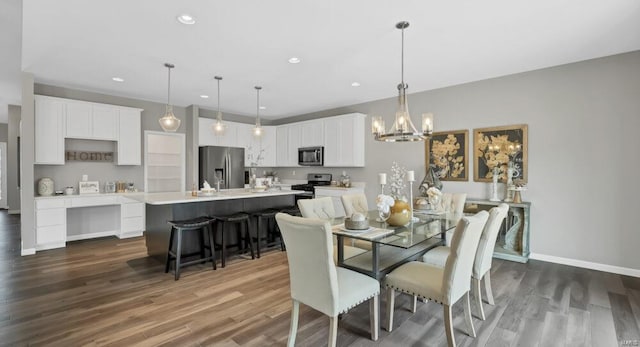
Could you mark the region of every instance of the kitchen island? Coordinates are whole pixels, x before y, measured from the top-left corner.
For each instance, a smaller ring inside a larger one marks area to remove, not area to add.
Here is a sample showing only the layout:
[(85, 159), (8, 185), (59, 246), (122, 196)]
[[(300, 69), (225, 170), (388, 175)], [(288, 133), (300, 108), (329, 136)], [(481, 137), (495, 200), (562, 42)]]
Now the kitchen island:
[[(211, 196), (201, 196), (193, 197), (190, 192), (150, 193), (139, 196), (140, 201), (146, 203), (146, 224), (145, 237), (148, 255), (161, 261), (165, 262), (168, 246), (171, 227), (166, 223), (171, 220), (184, 220), (204, 216), (227, 215), (241, 212), (250, 213), (270, 208), (277, 209), (291, 208), (295, 206), (295, 195), (304, 192), (292, 190), (279, 190), (260, 192), (255, 192), (245, 189), (230, 189), (215, 193)], [(198, 242), (196, 238), (191, 239), (186, 234), (183, 242), (185, 246), (184, 250), (188, 253), (192, 250), (198, 249)]]

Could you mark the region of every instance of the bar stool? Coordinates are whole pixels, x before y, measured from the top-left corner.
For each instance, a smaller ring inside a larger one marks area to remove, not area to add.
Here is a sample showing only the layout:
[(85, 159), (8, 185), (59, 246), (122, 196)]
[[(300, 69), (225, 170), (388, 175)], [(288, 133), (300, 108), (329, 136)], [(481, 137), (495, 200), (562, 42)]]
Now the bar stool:
[[(269, 247), (276, 244), (275, 239), (275, 235), (276, 233), (274, 229), (277, 228), (277, 224), (275, 220), (275, 215), (280, 212), (279, 210), (271, 209), (264, 210), (252, 213), (252, 217), (255, 217), (257, 221), (256, 237), (253, 239), (256, 240), (257, 257), (260, 258), (261, 254), (261, 240), (265, 241), (264, 247)], [(266, 222), (266, 232), (265, 236), (261, 236), (263, 228), (263, 222)], [(273, 225), (272, 224), (276, 226), (273, 230), (270, 226)], [(282, 244), (281, 241), (278, 243)]]
[[(180, 278), (180, 269), (185, 266), (192, 265), (198, 263), (203, 263), (211, 260), (213, 264), (213, 269), (216, 270), (215, 249), (214, 244), (213, 233), (211, 229), (211, 225), (212, 219), (207, 217), (201, 217), (190, 220), (170, 221), (171, 229), (165, 269), (165, 273), (168, 273), (171, 261), (175, 259), (175, 272), (174, 276), (176, 281)], [(192, 232), (194, 231), (200, 231), (198, 234), (200, 245), (200, 251), (182, 255), (183, 232)], [(200, 255), (199, 259), (183, 262), (182, 258), (196, 255)], [(208, 234), (209, 241), (209, 245), (205, 245), (205, 234)], [(205, 252), (206, 248), (210, 250), (211, 255), (207, 258)], [(176, 241), (175, 252), (173, 248), (174, 239)]]
[[(229, 247), (238, 247), (238, 253), (250, 249), (252, 259), (255, 259), (252, 239), (250, 233), (249, 215), (245, 213), (238, 213), (233, 215), (221, 216), (213, 216), (216, 224), (216, 233), (220, 232), (221, 244), (221, 266), (223, 269), (226, 265), (226, 249)], [(227, 228), (229, 224), (235, 224), (238, 226), (237, 233), (237, 243), (232, 245), (226, 245), (226, 233), (229, 229)], [(244, 229), (244, 236), (241, 230)], [(241, 245), (244, 240), (244, 247)]]

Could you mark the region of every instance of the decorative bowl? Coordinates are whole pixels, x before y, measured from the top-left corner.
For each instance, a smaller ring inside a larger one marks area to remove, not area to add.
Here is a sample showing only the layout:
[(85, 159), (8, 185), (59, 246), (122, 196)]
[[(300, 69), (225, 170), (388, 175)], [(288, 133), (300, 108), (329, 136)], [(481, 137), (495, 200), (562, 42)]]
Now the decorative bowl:
[(251, 190), (254, 192), (262, 192), (266, 191), (267, 187), (265, 186), (256, 186)]
[(346, 229), (355, 230), (365, 230), (369, 228), (369, 223), (368, 219), (366, 219), (362, 221), (353, 221), (351, 218), (347, 217), (344, 220), (344, 224)]

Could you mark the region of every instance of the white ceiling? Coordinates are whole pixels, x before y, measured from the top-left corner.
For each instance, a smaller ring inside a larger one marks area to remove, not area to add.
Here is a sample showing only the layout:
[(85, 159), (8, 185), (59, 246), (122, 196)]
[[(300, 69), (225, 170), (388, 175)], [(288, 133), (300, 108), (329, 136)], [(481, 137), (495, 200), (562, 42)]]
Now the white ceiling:
[[(73, 0), (24, 0), (22, 55), (22, 69), (34, 74), (38, 82), (166, 103), (167, 71), (162, 64), (169, 61), (177, 66), (172, 72), (172, 103), (181, 106), (195, 104), (210, 108), (217, 107), (214, 75), (221, 75), (221, 107), (224, 112), (255, 116), (256, 102), (255, 85), (262, 85), (261, 104), (268, 108), (260, 114), (269, 120), (395, 96), (400, 78), (400, 31), (394, 28), (397, 21), (406, 20), (412, 24), (405, 32), (405, 77), (410, 93), (636, 50), (640, 50), (640, 0), (551, 0), (525, 1), (499, 0), (474, 1), (302, 0), (249, 0), (227, 1), (188, 0), (121, 0), (99, 1)], [(196, 17), (197, 23), (191, 26), (180, 24), (175, 17), (185, 12)], [(301, 57), (302, 63), (294, 65), (286, 61), (293, 56)], [(112, 82), (114, 76), (124, 77), (125, 83)], [(200, 94), (209, 94), (211, 99), (200, 99)], [(350, 86), (357, 80), (361, 87)]]

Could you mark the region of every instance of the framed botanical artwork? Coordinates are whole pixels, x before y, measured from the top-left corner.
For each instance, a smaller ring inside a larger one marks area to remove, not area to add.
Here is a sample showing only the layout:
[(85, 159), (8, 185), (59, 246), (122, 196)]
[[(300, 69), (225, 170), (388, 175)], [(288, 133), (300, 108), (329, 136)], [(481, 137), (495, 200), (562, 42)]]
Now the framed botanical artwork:
[(430, 164), (434, 165), (434, 172), (441, 181), (468, 181), (468, 130), (457, 130), (455, 131), (434, 132), (429, 140), (425, 142), (425, 162), (428, 169)]
[(474, 181), (483, 182), (488, 182), (493, 181), (494, 171), (498, 173), (498, 180), (502, 182), (507, 182), (507, 173), (512, 172), (512, 179), (527, 183), (527, 171), (528, 129), (528, 125), (511, 125), (488, 128), (474, 129)]

